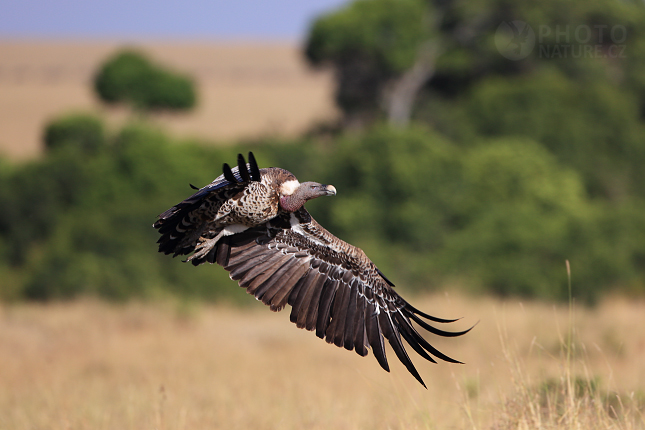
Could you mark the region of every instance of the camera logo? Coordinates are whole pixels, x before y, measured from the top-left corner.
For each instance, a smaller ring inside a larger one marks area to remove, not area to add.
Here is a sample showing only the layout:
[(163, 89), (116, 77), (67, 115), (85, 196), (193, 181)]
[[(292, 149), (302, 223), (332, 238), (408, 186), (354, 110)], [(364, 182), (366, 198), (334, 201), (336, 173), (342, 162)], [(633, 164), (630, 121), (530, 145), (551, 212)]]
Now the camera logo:
[(510, 60), (520, 60), (526, 58), (532, 51), (535, 45), (536, 40), (535, 33), (529, 24), (519, 20), (515, 20), (501, 23), (498, 27), (495, 34), (495, 44), (501, 55)]

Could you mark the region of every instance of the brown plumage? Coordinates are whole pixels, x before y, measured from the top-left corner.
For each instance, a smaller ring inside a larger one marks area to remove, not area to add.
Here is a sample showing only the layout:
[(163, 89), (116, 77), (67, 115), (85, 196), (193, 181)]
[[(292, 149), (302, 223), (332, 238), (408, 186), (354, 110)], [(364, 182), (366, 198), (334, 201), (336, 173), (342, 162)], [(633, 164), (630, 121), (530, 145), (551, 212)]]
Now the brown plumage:
[(154, 226), (160, 232), (159, 251), (173, 256), (192, 254), (186, 259), (196, 266), (205, 262), (220, 264), (230, 273), (230, 277), (274, 311), (281, 311), (287, 304), (291, 306), (290, 318), (298, 327), (313, 331), (328, 342), (365, 356), (371, 348), (382, 369), (389, 370), (383, 339), (388, 341), (398, 358), (421, 384), (425, 385), (404, 348), (402, 338), (425, 359), (435, 363), (433, 356), (448, 362), (459, 363), (431, 346), (412, 323), (436, 335), (450, 337), (463, 335), (469, 331), (447, 332), (432, 326), (427, 322), (446, 323), (456, 321), (437, 318), (420, 311), (401, 298), (393, 289), (394, 285), (386, 278), (362, 250), (335, 237), (314, 220), (303, 205), (306, 201), (320, 196), (337, 194), (334, 187), (313, 182), (299, 183), (293, 174), (283, 169), (276, 168), (258, 169), (253, 153), (249, 153), (249, 164), (240, 154), (235, 168), (224, 164), (223, 173), (215, 181), (160, 215)]

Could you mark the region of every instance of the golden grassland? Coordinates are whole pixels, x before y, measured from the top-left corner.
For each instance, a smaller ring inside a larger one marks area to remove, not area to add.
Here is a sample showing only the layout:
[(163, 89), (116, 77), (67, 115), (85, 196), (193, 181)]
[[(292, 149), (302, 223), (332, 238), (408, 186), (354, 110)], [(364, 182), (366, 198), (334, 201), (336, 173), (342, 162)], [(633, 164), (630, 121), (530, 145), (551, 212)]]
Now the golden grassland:
[(336, 116), (333, 100), (333, 80), (330, 71), (315, 71), (308, 67), (298, 46), (289, 43), (231, 42), (227, 43), (147, 41), (135, 44), (93, 41), (26, 41), (0, 40), (0, 154), (16, 159), (32, 158), (40, 153), (43, 127), (52, 118), (71, 112), (90, 111), (106, 116), (116, 127), (129, 117), (125, 109), (108, 109), (96, 100), (92, 88), (92, 78), (101, 63), (120, 48), (130, 46), (140, 49), (155, 61), (190, 75), (196, 80), (199, 99), (196, 109), (188, 113), (154, 115), (150, 120), (178, 136), (222, 141), (271, 135), (278, 136), (297, 136), (317, 123)]
[[(0, 311), (0, 429), (461, 429), (601, 429), (644, 429), (645, 421), (641, 413), (645, 392), (645, 302), (618, 298), (608, 299), (594, 308), (575, 307), (571, 314), (566, 306), (438, 294), (413, 300), (420, 308), (443, 317), (466, 316), (453, 327), (461, 329), (480, 321), (470, 334), (457, 339), (433, 339), (434, 346), (467, 364), (427, 363), (410, 352), (429, 389), (422, 389), (388, 349), (392, 373), (383, 372), (371, 355), (365, 358), (330, 345), (288, 322), (288, 311), (274, 314), (257, 302), (246, 308), (188, 303), (110, 304), (89, 300), (44, 305), (32, 304), (3, 305)], [(567, 361), (569, 320), (574, 320), (571, 354)]]

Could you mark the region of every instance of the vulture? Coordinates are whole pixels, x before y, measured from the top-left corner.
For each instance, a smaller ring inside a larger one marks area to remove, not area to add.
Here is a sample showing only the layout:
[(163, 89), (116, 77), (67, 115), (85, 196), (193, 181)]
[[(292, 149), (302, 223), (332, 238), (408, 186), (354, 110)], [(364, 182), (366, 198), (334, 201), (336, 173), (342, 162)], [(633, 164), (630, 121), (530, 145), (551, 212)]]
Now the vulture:
[(201, 190), (191, 184), (196, 193), (159, 215), (153, 226), (160, 233), (159, 252), (166, 254), (183, 255), (195, 266), (205, 263), (216, 263), (229, 272), (229, 276), (273, 311), (281, 311), (287, 304), (291, 306), (290, 320), (300, 328), (315, 332), (318, 337), (363, 356), (371, 349), (381, 367), (389, 372), (384, 341), (388, 341), (397, 357), (422, 385), (426, 386), (404, 347), (403, 340), (426, 360), (436, 363), (433, 357), (452, 363), (460, 363), (436, 349), (420, 334), (417, 326), (435, 335), (449, 337), (464, 335), (471, 329), (455, 332), (442, 330), (429, 323), (450, 323), (456, 321), (434, 317), (414, 307), (393, 290), (394, 285), (359, 248), (337, 238), (315, 221), (304, 207), (305, 202), (318, 197), (336, 195), (336, 187), (315, 182), (299, 182), (290, 171), (275, 167), (259, 169), (253, 154), (248, 153), (248, 164), (240, 153), (236, 167), (223, 164), (223, 174)]

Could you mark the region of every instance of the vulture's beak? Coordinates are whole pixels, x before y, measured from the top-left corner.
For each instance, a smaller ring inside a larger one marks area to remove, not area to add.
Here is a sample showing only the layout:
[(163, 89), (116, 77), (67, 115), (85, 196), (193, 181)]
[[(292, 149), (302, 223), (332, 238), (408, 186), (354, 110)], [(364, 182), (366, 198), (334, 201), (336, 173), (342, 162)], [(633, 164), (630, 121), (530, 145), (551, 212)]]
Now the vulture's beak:
[(332, 185), (321, 185), (321, 190), (325, 192), (327, 196), (332, 196), (337, 194), (336, 188)]

